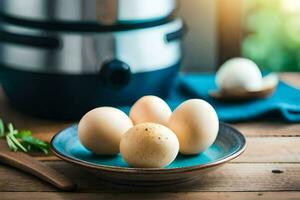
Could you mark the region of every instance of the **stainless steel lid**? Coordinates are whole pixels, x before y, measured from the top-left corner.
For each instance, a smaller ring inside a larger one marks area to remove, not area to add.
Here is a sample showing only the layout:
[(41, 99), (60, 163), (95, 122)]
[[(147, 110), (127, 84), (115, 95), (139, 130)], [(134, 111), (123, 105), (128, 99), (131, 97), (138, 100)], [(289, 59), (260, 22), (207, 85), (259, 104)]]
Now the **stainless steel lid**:
[(166, 17), (172, 13), (176, 7), (176, 0), (0, 0), (0, 10), (2, 14), (13, 17), (41, 21), (51, 21), (74, 22), (95, 22), (101, 24), (132, 23), (152, 21), (161, 19)]
[(131, 72), (136, 73), (146, 72), (166, 68), (179, 62), (181, 55), (180, 40), (186, 30), (181, 19), (176, 19), (163, 25), (140, 29), (112, 32), (88, 32), (90, 33), (74, 32), (33, 30), (9, 24), (3, 24), (0, 33), (0, 64), (16, 69), (34, 72), (69, 74), (94, 74), (100, 71), (104, 63), (113, 59), (117, 59), (129, 65)]

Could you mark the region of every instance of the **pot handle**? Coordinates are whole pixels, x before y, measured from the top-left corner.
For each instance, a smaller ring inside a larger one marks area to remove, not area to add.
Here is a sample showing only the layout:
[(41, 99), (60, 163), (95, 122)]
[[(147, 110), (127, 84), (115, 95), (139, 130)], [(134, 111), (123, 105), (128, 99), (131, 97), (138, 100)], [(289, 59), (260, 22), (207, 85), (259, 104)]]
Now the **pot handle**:
[(51, 36), (35, 36), (27, 35), (12, 33), (6, 31), (0, 30), (0, 42), (7, 43), (22, 45), (34, 47), (49, 49), (56, 49), (60, 47), (61, 45), (61, 43), (59, 39), (55, 37)]
[(129, 84), (131, 77), (131, 73), (130, 66), (124, 62), (121, 61), (116, 59), (114, 59), (104, 63), (101, 68), (99, 76), (100, 80), (103, 84), (105, 86), (111, 89), (118, 90), (119, 90), (125, 87)]
[(188, 31), (188, 28), (186, 24), (184, 22), (183, 25), (180, 29), (175, 31), (171, 33), (166, 34), (165, 39), (168, 43), (178, 40), (183, 38)]

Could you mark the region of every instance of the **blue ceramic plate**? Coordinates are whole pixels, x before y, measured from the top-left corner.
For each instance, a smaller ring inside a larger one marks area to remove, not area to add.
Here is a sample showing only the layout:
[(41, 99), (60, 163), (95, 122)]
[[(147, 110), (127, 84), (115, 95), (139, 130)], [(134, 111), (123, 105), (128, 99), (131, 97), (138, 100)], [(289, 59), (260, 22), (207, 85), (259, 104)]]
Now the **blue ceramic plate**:
[(168, 184), (186, 181), (197, 175), (200, 171), (204, 172), (214, 167), (222, 164), (238, 156), (244, 151), (246, 144), (245, 137), (238, 131), (226, 124), (220, 123), (220, 128), (218, 136), (214, 144), (202, 153), (194, 156), (188, 156), (178, 155), (174, 162), (164, 168), (130, 168), (122, 158), (120, 154), (116, 156), (96, 156), (80, 144), (77, 133), (77, 124), (58, 133), (51, 141), (52, 152), (64, 160), (84, 167), (92, 170), (97, 173), (103, 178), (114, 182), (141, 185), (149, 185)]

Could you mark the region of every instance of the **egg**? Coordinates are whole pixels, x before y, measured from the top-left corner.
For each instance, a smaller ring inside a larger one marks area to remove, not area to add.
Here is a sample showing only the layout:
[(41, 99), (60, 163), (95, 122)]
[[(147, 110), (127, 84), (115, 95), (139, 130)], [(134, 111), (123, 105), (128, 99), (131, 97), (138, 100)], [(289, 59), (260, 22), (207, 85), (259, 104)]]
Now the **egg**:
[(259, 90), (262, 86), (262, 82), (263, 82), (261, 73), (258, 66), (252, 61), (248, 59), (244, 58), (233, 58), (227, 61), (222, 65), (221, 66), (216, 75), (216, 84), (220, 90), (226, 90), (239, 89), (246, 90)]
[(121, 137), (123, 134), (133, 126), (133, 124), (129, 117), (123, 112), (115, 108), (109, 107), (101, 107), (90, 111), (86, 114), (83, 117), (80, 121), (78, 127), (78, 134), (80, 142), (89, 150), (95, 154), (102, 155), (114, 155), (119, 153), (119, 148)]
[(145, 96), (141, 98), (132, 106), (129, 115), (132, 120), (134, 124), (144, 123), (148, 122), (157, 123), (164, 125), (166, 125), (172, 112), (168, 105), (165, 101), (160, 98), (156, 96)]
[(210, 104), (203, 100), (197, 99), (191, 99), (184, 102), (177, 107), (172, 114), (168, 123), (169, 128), (177, 135), (180, 145), (180, 153), (186, 155), (193, 155), (202, 152), (206, 149), (213, 144), (218, 134), (219, 126), (219, 122), (218, 117), (214, 109)]
[(179, 143), (177, 138), (175, 134), (168, 128), (162, 125), (153, 123), (143, 123), (134, 126), (126, 132), (123, 136), (121, 140), (120, 147), (120, 151), (123, 158), (129, 165), (133, 167), (144, 168), (158, 168), (166, 166), (170, 164), (176, 157), (178, 153), (179, 149)]

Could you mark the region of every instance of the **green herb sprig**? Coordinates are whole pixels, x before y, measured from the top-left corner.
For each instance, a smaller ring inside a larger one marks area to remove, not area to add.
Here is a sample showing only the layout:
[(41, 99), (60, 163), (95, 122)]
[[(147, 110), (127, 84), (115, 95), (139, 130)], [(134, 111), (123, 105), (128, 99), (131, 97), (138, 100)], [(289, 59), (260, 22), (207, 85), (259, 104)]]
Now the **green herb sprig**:
[(46, 154), (50, 153), (49, 152), (49, 143), (43, 141), (36, 138), (32, 136), (32, 132), (27, 130), (23, 130), (19, 131), (15, 129), (12, 123), (8, 123), (6, 127), (2, 119), (0, 119), (0, 138), (5, 138), (8, 146), (10, 150), (15, 152), (18, 151), (28, 152), (33, 151), (41, 151)]

